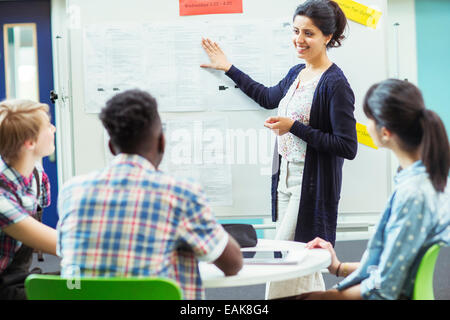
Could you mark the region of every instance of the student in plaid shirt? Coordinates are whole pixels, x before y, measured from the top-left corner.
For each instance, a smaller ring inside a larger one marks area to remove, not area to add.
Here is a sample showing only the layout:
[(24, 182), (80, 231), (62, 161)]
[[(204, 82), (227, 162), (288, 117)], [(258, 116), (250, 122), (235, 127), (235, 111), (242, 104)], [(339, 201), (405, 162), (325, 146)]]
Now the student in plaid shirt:
[(202, 299), (204, 295), (197, 264), (198, 260), (212, 262), (227, 275), (234, 275), (242, 268), (242, 256), (239, 245), (215, 220), (201, 187), (193, 181), (175, 178), (158, 170), (164, 151), (165, 141), (155, 99), (147, 93), (139, 90), (130, 90), (119, 94), (108, 101), (105, 108), (101, 111), (100, 118), (110, 137), (110, 149), (116, 156), (107, 168), (71, 180), (62, 188), (58, 201), (59, 213), (57, 251), (61, 258), (61, 275), (71, 277), (112, 277), (119, 276), (146, 277), (153, 276), (172, 278), (182, 287), (184, 299)]
[(50, 205), (50, 188), (48, 179), (40, 164), (42, 158), (54, 152), (54, 138), (55, 128), (50, 122), (48, 105), (26, 100), (7, 100), (0, 103), (0, 247), (0, 299), (25, 299), (24, 281), (29, 272), (29, 268), (31, 264), (33, 249), (56, 255), (56, 231), (36, 220), (37, 216), (38, 205), (42, 208)]

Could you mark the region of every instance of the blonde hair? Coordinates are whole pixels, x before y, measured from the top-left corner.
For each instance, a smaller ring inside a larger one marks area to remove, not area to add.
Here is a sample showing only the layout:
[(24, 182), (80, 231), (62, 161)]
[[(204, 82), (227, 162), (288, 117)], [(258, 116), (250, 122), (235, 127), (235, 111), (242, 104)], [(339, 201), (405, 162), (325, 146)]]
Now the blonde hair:
[(29, 100), (6, 100), (1, 102), (0, 103), (0, 154), (4, 159), (15, 160), (18, 156), (22, 146), (28, 140), (36, 141), (43, 123), (43, 117), (41, 111), (45, 112), (48, 116), (49, 110), (49, 105)]

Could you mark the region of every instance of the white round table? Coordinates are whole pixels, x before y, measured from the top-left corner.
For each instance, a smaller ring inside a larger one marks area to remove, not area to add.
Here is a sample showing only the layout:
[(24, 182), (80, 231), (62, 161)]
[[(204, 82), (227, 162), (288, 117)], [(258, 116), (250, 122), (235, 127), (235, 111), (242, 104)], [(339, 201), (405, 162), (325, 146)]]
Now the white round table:
[(199, 262), (199, 268), (204, 288), (232, 287), (252, 285), (265, 283), (271, 281), (277, 281), (286, 280), (303, 276), (316, 272), (328, 267), (331, 262), (331, 256), (327, 249), (305, 249), (305, 243), (290, 241), (259, 239), (256, 247), (250, 248), (243, 248), (242, 251), (271, 250), (289, 250), (288, 257), (298, 259), (298, 264), (293, 264), (285, 265), (281, 264), (273, 265), (266, 265), (245, 264), (238, 274), (233, 276), (225, 276), (221, 270), (211, 263)]

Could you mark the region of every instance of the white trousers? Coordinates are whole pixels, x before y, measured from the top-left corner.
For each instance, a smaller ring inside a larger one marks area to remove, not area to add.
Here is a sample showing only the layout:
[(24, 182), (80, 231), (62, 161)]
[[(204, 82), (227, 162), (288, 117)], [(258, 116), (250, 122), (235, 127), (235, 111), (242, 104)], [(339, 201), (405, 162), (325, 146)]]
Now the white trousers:
[[(282, 158), (280, 168), (280, 173), (277, 191), (277, 207), (278, 217), (276, 223), (276, 233), (275, 240), (294, 240), (295, 233), (298, 217), (301, 193), (301, 189), (303, 174), (304, 162), (289, 162)], [(291, 296), (311, 291), (320, 291), (325, 290), (325, 286), (321, 272), (316, 273), (298, 278), (283, 281), (271, 282), (266, 282), (266, 299), (272, 299)]]

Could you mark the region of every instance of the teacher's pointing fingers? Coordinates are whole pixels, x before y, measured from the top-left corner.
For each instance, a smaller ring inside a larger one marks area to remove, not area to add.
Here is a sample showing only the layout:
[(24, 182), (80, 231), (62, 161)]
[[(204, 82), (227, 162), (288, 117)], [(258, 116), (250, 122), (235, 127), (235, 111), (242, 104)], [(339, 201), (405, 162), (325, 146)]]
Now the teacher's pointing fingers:
[(205, 68), (210, 68), (218, 70), (222, 70), (226, 72), (231, 68), (232, 64), (228, 60), (225, 54), (217, 43), (212, 41), (207, 38), (203, 38), (201, 43), (203, 48), (207, 54), (210, 60), (210, 64), (201, 64), (200, 67)]

